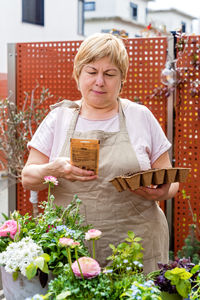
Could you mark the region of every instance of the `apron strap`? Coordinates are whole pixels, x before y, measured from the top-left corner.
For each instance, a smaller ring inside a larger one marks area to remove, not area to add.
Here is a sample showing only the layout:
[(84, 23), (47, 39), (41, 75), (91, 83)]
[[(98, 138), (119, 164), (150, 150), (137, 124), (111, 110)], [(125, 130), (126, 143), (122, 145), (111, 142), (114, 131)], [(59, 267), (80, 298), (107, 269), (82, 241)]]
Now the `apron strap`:
[[(125, 116), (122, 105), (120, 98), (117, 99), (117, 100), (119, 104), (119, 125), (120, 131), (123, 131), (124, 133), (124, 129), (126, 132), (126, 127)], [(76, 108), (72, 117), (69, 127), (70, 132), (74, 132), (75, 130), (75, 128), (77, 123), (81, 108), (82, 104), (82, 101), (81, 104), (79, 108)]]
[[(80, 105), (80, 106), (76, 108), (75, 109), (70, 123), (66, 138), (61, 151), (60, 156), (64, 156), (64, 153), (66, 153), (66, 149), (69, 149), (70, 145), (70, 140), (73, 136), (73, 134), (75, 130), (78, 119), (80, 112), (82, 104), (82, 101)], [(118, 98), (119, 108), (119, 126), (120, 132), (124, 133), (127, 132), (126, 126), (125, 115), (123, 110), (122, 105), (120, 98)]]

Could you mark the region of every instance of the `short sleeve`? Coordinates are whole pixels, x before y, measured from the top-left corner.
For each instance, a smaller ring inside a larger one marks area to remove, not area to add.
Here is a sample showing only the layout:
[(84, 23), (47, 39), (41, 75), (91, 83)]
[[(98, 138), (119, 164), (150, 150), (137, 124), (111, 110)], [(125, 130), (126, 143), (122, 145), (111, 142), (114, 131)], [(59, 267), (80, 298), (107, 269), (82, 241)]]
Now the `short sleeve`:
[(151, 147), (150, 156), (151, 164), (153, 164), (162, 154), (170, 149), (171, 145), (171, 144), (168, 140), (161, 126), (158, 121), (154, 116), (151, 111), (147, 109), (146, 111), (146, 115), (149, 125), (150, 129), (151, 143)]
[(48, 114), (39, 126), (32, 138), (30, 142), (27, 143), (28, 148), (32, 147), (36, 149), (45, 155), (49, 157), (50, 157), (51, 150), (53, 143), (55, 127), (56, 117), (56, 110), (53, 110)]
[(164, 152), (168, 151), (171, 145), (166, 136), (162, 128), (157, 120), (152, 113), (146, 106), (129, 101), (131, 100), (124, 101), (123, 99), (124, 106), (124, 110), (126, 118), (126, 123), (129, 136), (132, 146), (138, 160), (141, 170), (145, 170), (150, 169), (152, 165)]

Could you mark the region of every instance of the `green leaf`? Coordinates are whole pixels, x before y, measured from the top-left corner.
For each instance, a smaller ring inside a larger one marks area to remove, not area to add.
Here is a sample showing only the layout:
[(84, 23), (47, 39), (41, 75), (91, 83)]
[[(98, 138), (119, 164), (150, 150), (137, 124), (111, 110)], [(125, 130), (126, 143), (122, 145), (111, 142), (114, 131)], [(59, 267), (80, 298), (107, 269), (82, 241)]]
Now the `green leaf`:
[(138, 242), (142, 240), (143, 239), (139, 237), (135, 237), (137, 238), (134, 238), (134, 242)]
[(13, 275), (13, 280), (16, 281), (18, 277), (18, 272), (16, 271), (17, 272), (13, 272), (12, 277)]
[(134, 241), (133, 240), (129, 238), (126, 238), (125, 241), (130, 242), (130, 243)]
[(34, 260), (35, 265), (41, 270), (43, 270), (45, 261), (43, 257), (40, 256), (38, 257)]
[(62, 300), (66, 298), (71, 295), (71, 292), (69, 291), (64, 291), (61, 293), (57, 296), (56, 295), (56, 300)]
[(113, 251), (116, 250), (115, 246), (113, 244), (109, 244), (109, 246)]
[(44, 253), (40, 256), (44, 258), (45, 262), (49, 262), (50, 260), (50, 256), (48, 254)]
[(194, 274), (198, 271), (200, 270), (200, 265), (195, 265), (190, 272), (193, 274)]
[(191, 283), (187, 280), (181, 280), (179, 284), (175, 286), (177, 287), (176, 288), (179, 294), (184, 298), (188, 298), (189, 293), (190, 295), (191, 289)]
[(37, 271), (37, 269), (34, 263), (31, 263), (26, 269), (26, 276), (29, 280), (35, 276)]
[(49, 274), (49, 271), (47, 262), (45, 262), (42, 270), (43, 272)]
[(128, 245), (126, 243), (122, 243), (118, 245), (117, 248), (118, 250), (122, 250), (126, 248), (127, 248)]
[(130, 238), (133, 239), (134, 239), (135, 235), (134, 232), (131, 231), (127, 231), (129, 232), (127, 233)]

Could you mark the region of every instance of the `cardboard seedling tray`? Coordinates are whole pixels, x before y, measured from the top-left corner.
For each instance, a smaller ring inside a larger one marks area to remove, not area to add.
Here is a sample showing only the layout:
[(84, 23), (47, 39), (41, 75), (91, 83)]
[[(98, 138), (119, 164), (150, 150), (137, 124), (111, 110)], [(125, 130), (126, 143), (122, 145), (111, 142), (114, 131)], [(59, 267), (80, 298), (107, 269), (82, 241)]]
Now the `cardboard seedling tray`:
[(190, 169), (191, 168), (182, 168), (178, 167), (176, 168), (154, 169), (152, 169), (131, 174), (118, 176), (109, 181), (115, 186), (115, 188), (120, 192), (121, 192), (128, 189), (134, 190), (142, 186), (160, 185), (161, 184), (177, 182), (186, 182)]

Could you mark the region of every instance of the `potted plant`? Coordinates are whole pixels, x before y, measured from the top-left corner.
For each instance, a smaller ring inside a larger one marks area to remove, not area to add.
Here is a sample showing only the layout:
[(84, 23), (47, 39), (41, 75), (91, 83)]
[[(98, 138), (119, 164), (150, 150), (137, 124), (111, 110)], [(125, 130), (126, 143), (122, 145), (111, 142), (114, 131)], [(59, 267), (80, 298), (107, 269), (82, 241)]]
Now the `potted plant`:
[[(10, 218), (5, 221), (0, 228), (0, 263), (2, 271), (2, 280), (4, 292), (7, 300), (17, 299), (21, 300), (28, 296), (34, 295), (37, 290), (39, 294), (47, 292), (43, 289), (46, 285), (49, 277), (51, 278), (63, 272), (63, 269), (69, 258), (68, 253), (62, 243), (62, 238), (74, 239), (79, 243), (79, 247), (76, 251), (78, 256), (88, 256), (88, 251), (84, 244), (85, 231), (88, 232), (89, 226), (82, 226), (83, 219), (79, 213), (79, 207), (81, 202), (76, 195), (67, 208), (59, 207), (54, 204), (54, 198), (51, 194), (51, 188), (58, 183), (55, 177), (49, 176), (45, 178), (45, 183), (49, 185), (48, 194), (48, 201), (44, 201), (41, 205), (43, 212), (34, 218), (28, 214), (21, 216), (18, 212), (14, 211), (10, 216)], [(20, 281), (27, 288), (28, 283), (31, 283), (30, 289), (34, 289), (29, 291), (20, 288)], [(71, 257), (75, 260), (75, 249), (71, 249)], [(11, 284), (16, 286), (10, 289)]]
[[(116, 247), (110, 243), (110, 247), (112, 250), (112, 254), (107, 258), (110, 262), (109, 266), (102, 269), (95, 259), (93, 250), (93, 257), (84, 257), (78, 258), (71, 264), (66, 265), (63, 273), (49, 283), (48, 293), (43, 297), (40, 295), (36, 295), (38, 299), (46, 299), (47, 296), (50, 299), (97, 299), (95, 300), (106, 299), (116, 300), (119, 299), (138, 299), (161, 300), (160, 291), (155, 285), (153, 281), (148, 281), (142, 272), (142, 257), (143, 257), (141, 243), (140, 245), (141, 238), (135, 237), (134, 233), (130, 231), (125, 241)], [(100, 235), (91, 235), (89, 239), (92, 240), (93, 246), (94, 247), (96, 238), (100, 238)], [(88, 240), (88, 235), (92, 231), (90, 229), (85, 238)], [(93, 230), (97, 232), (99, 230)]]
[(178, 258), (173, 261), (171, 261), (167, 264), (158, 263), (159, 270), (154, 272), (149, 273), (147, 277), (153, 280), (157, 287), (158, 286), (162, 293), (161, 294), (162, 299), (171, 300), (176, 300), (188, 298), (192, 291), (194, 287), (195, 280), (198, 274), (198, 268), (191, 262), (189, 258)]

